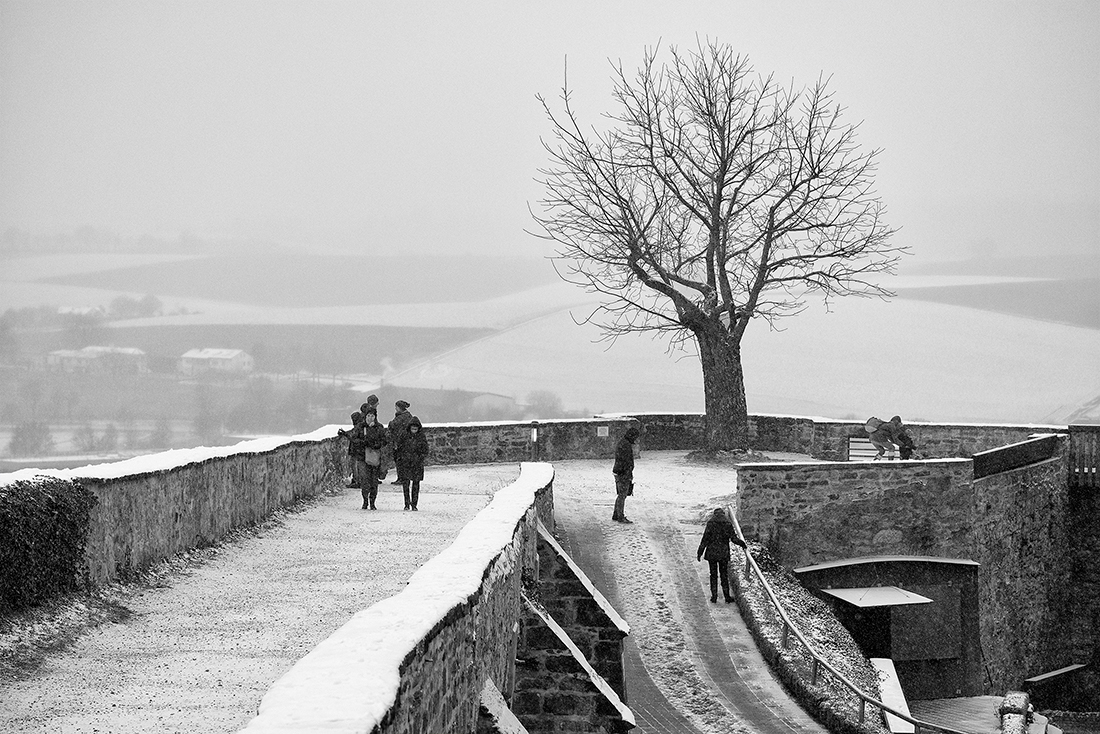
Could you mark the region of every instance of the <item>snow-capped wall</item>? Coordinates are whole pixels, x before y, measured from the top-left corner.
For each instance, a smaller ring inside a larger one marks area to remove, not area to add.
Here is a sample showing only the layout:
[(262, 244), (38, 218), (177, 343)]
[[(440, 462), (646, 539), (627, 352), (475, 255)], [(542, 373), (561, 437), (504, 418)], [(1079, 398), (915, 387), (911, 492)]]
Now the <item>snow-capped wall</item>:
[[(249, 734), (298, 732), (415, 734), (475, 731), (480, 696), (487, 678), (509, 697), (513, 684), (523, 579), (537, 577), (537, 546), (539, 514), (551, 507), (553, 470), (549, 464), (523, 463), (518, 481), (498, 491), (491, 503), (463, 528), (452, 545), (417, 570), (403, 591), (360, 612), (297, 663), (271, 687), (261, 702), (259, 713), (243, 731)], [(541, 516), (542, 521), (552, 523), (552, 516)]]

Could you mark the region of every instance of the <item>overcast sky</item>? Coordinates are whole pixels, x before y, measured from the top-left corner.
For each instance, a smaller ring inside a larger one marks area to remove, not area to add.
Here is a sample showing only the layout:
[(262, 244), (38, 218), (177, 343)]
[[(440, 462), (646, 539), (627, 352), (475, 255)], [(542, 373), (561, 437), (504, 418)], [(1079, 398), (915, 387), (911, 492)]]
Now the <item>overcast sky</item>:
[(824, 72), (853, 121), (863, 120), (861, 143), (884, 149), (878, 179), (891, 224), (903, 228), (898, 240), (925, 254), (1097, 251), (1100, 238), (1100, 2), (666, 2), (286, 2), (233, 0), (202, 2), (0, 0), (0, 226), (51, 234), (87, 224), (127, 234), (192, 232), (361, 250), (537, 252), (527, 207), (537, 201), (536, 169), (546, 160), (538, 139), (550, 131), (534, 95), (557, 96), (566, 62), (582, 116), (594, 121), (611, 106), (609, 58), (635, 69), (648, 44), (695, 46), (697, 36), (728, 42), (763, 71), (805, 86)]

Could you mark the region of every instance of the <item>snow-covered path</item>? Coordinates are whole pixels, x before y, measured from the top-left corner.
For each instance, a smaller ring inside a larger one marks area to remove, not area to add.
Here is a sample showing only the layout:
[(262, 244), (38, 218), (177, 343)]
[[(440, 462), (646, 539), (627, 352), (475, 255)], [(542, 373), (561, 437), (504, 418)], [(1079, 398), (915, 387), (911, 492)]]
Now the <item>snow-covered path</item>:
[[(517, 479), (520, 467), (514, 464), (428, 467), (418, 514), (402, 512), (398, 488), (384, 484), (376, 512), (363, 512), (355, 489), (328, 496), (256, 536), (226, 544), (156, 587), (144, 589), (124, 600), (132, 615), (123, 622), (96, 627), (66, 649), (52, 654), (30, 679), (0, 682), (0, 732), (67, 734), (161, 732), (220, 733), (237, 731), (253, 717), (263, 694), (292, 664), (361, 609), (400, 591), (413, 571), (452, 542), (461, 527), (489, 502), (493, 493)], [(614, 497), (609, 461), (569, 461), (555, 464), (555, 504), (560, 533), (583, 567), (596, 567), (610, 598), (630, 624), (632, 657), (699, 732), (824, 732), (784, 695), (755, 650), (733, 605), (707, 605), (703, 564), (695, 564), (694, 551), (707, 511), (732, 499), (736, 475), (730, 467), (688, 465), (677, 452), (645, 452), (637, 461), (635, 493), (626, 508), (635, 525), (620, 525), (609, 520)], [(648, 734), (682, 729), (647, 728), (643, 714), (638, 731)], [(631, 696), (630, 703), (643, 713), (648, 702)]]

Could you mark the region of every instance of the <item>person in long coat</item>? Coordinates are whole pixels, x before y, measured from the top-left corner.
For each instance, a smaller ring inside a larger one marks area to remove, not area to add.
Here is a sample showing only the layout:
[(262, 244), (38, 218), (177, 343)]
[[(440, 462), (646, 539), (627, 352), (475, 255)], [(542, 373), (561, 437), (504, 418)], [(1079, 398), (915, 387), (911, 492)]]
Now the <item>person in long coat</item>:
[(424, 465), (428, 452), (428, 445), (420, 418), (413, 416), (408, 424), (400, 453), (397, 456), (397, 476), (403, 489), (406, 511), (417, 511), (420, 488), (420, 484), (424, 476)]
[[(398, 400), (395, 404), (395, 416), (388, 424), (388, 428), (392, 450), (392, 457), (393, 465), (397, 466), (399, 462), (399, 457), (404, 441), (408, 435), (407, 429), (413, 417), (409, 411), (410, 403), (404, 400)], [(392, 485), (401, 484), (400, 476), (393, 481)]]
[(697, 553), (697, 560), (705, 559), (709, 562), (711, 603), (717, 603), (717, 592), (719, 577), (724, 598), (727, 603), (734, 601), (729, 590), (729, 582), (730, 542), (745, 549), (746, 545), (737, 535), (733, 524), (723, 508), (716, 508), (707, 523)]
[(338, 429), (338, 435), (348, 438), (348, 454), (352, 472), (351, 482), (346, 486), (350, 488), (360, 488), (366, 475), (365, 454), (365, 446), (362, 427), (363, 423), (362, 413), (357, 411), (351, 414), (353, 428), (349, 431)]
[(377, 422), (377, 416), (375, 412), (369, 409), (364, 415), (362, 427), (364, 447), (365, 474), (361, 488), (364, 503), (363, 509), (376, 510), (376, 501), (381, 473), (381, 461), (382, 451), (386, 445), (388, 440), (386, 428)]
[(633, 522), (625, 516), (625, 507), (626, 497), (633, 493), (633, 471), (635, 463), (633, 452), (635, 442), (640, 434), (638, 428), (632, 426), (628, 428), (616, 446), (615, 458), (612, 471), (615, 478), (616, 496), (612, 519), (617, 522), (629, 524)]

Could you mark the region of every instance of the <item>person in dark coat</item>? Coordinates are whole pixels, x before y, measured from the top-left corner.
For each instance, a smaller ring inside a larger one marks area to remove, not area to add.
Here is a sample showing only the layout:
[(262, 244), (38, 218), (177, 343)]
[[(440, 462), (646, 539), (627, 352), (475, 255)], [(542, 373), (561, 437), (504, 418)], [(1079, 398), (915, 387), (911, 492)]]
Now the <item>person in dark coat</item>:
[(633, 456), (634, 443), (640, 434), (638, 428), (631, 426), (624, 434), (616, 446), (615, 459), (613, 467), (616, 489), (616, 498), (612, 520), (628, 524), (633, 523), (625, 515), (625, 502), (628, 495), (632, 494), (633, 484), (634, 454)]
[(880, 423), (875, 429), (869, 433), (869, 440), (877, 448), (877, 453), (873, 460), (881, 460), (884, 456), (888, 459), (893, 459), (895, 443), (900, 449), (901, 459), (907, 459), (911, 457), (914, 446), (912, 441), (905, 429), (900, 416), (895, 415), (888, 421)]
[(733, 524), (723, 508), (716, 508), (707, 523), (697, 553), (697, 559), (701, 560), (705, 557), (709, 564), (711, 603), (717, 603), (717, 593), (719, 578), (725, 601), (729, 603), (734, 601), (729, 590), (729, 581), (730, 543), (734, 543), (744, 549), (747, 545), (737, 535)]
[[(399, 455), (404, 441), (408, 435), (407, 429), (413, 417), (409, 410), (410, 404), (402, 399), (395, 402), (395, 415), (388, 425), (389, 434), (391, 439), (393, 463), (395, 467), (399, 462)], [(401, 484), (401, 479), (397, 478), (391, 484)]]
[(397, 463), (397, 476), (402, 486), (404, 495), (406, 511), (417, 511), (420, 485), (424, 475), (424, 465), (428, 452), (428, 445), (420, 418), (413, 416), (407, 428), (407, 434), (402, 443), (402, 449), (399, 455), (400, 459)]
[(353, 426), (350, 431), (338, 429), (338, 435), (348, 438), (348, 454), (352, 472), (351, 482), (346, 486), (350, 488), (360, 488), (366, 471), (364, 461), (364, 447), (362, 427), (362, 413), (357, 411), (351, 414)]
[(364, 478), (361, 484), (361, 490), (364, 502), (363, 509), (375, 510), (380, 473), (382, 451), (387, 444), (387, 433), (385, 427), (377, 422), (377, 416), (374, 411), (368, 410), (365, 415), (362, 427), (364, 447), (364, 461), (365, 465)]

